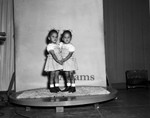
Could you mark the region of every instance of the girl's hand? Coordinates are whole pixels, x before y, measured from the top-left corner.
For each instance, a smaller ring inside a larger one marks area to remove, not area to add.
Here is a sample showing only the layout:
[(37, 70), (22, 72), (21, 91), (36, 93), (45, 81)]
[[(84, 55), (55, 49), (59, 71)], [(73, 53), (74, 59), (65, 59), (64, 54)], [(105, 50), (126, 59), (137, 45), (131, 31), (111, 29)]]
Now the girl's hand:
[(64, 62), (61, 60), (62, 66)]
[(61, 60), (64, 64), (65, 60), (64, 59)]
[(61, 65), (63, 65), (63, 61), (61, 60), (60, 60), (57, 62)]
[(55, 61), (61, 65), (63, 65), (63, 63), (60, 59), (59, 61), (56, 55), (55, 56), (54, 50), (50, 50), (52, 51), (49, 51)]
[(69, 58), (70, 60), (70, 58), (73, 54), (73, 52), (69, 52), (69, 53), (66, 57), (62, 59), (63, 62), (67, 61)]

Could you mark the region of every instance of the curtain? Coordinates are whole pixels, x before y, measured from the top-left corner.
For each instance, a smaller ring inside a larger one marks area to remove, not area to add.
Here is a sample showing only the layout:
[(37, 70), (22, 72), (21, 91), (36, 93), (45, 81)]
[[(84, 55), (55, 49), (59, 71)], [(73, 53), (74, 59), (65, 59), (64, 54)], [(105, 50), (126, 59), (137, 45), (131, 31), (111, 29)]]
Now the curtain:
[(149, 24), (150, 20), (149, 13), (149, 0), (104, 0), (104, 18), (105, 40), (106, 62), (107, 74), (111, 83), (124, 83), (126, 82), (126, 78), (125, 73), (127, 70), (140, 70), (144, 69), (148, 70), (149, 76), (150, 74), (150, 45)]
[(12, 77), (12, 75), (14, 71), (14, 44), (13, 33), (14, 35), (13, 30), (13, 0), (0, 0), (0, 32), (6, 32), (7, 38), (6, 36), (6, 41), (2, 44), (0, 46), (0, 91), (6, 91), (8, 89), (10, 81)]

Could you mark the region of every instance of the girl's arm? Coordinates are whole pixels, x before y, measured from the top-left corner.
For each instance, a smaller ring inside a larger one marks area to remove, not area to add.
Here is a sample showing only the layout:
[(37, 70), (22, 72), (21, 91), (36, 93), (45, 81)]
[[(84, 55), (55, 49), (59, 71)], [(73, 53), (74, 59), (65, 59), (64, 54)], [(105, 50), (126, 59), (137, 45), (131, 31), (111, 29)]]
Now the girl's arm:
[(62, 61), (58, 60), (57, 56), (55, 55), (54, 50), (50, 50), (49, 52), (52, 56), (54, 60), (58, 63), (62, 65), (63, 64)]
[(62, 61), (64, 62), (68, 60), (73, 54), (75, 52), (69, 52), (69, 53)]

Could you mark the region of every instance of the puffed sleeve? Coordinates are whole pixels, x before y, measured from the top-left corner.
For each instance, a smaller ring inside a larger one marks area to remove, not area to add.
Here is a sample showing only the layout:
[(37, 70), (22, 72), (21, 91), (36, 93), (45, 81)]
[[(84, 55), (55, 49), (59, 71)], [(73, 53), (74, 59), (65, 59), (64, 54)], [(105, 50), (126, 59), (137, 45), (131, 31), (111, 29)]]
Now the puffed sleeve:
[(75, 50), (75, 48), (71, 43), (68, 48), (70, 52), (74, 52)]
[(54, 50), (54, 45), (50, 44), (48, 44), (47, 49), (48, 53), (50, 50)]

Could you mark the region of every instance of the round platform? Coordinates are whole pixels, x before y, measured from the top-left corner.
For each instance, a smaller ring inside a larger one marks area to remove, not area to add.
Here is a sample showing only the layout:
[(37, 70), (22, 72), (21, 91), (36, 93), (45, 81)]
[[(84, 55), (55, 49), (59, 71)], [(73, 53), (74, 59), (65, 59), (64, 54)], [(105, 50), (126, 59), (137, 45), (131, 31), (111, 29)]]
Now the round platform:
[(117, 90), (116, 90), (112, 88), (105, 88), (108, 92), (109, 90), (109, 94), (95, 95), (91, 95), (73, 96), (73, 94), (70, 96), (57, 96), (49, 97), (33, 98), (22, 98), (18, 99), (17, 97), (22, 93), (23, 93), (23, 91), (21, 92), (12, 93), (9, 97), (10, 102), (20, 105), (29, 106), (47, 107), (49, 107), (70, 106), (80, 105), (91, 104), (103, 102), (116, 98), (117, 94)]

